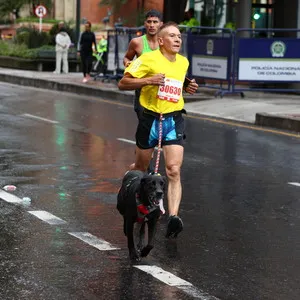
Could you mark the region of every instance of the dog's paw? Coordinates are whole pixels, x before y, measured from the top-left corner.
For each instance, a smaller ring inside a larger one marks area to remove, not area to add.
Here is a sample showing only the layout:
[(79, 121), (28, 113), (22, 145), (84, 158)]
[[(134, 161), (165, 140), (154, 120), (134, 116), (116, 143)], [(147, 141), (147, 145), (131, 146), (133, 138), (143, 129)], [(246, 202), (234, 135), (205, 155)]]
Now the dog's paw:
[(135, 261), (137, 262), (141, 260), (141, 259), (136, 250), (132, 251), (129, 253), (129, 256), (131, 261)]
[(141, 252), (144, 247), (144, 243), (143, 242), (139, 242), (137, 245), (137, 248), (138, 252)]
[(144, 247), (141, 252), (141, 257), (146, 257), (150, 252), (153, 248), (153, 247), (152, 245), (148, 245)]

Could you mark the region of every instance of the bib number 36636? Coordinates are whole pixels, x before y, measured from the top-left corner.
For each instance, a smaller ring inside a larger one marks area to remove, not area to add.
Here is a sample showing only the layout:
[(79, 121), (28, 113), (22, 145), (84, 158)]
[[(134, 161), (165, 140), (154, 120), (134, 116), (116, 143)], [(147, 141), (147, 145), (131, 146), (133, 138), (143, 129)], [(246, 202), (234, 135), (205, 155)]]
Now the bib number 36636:
[(176, 102), (175, 103), (179, 101), (182, 91), (183, 82), (180, 81), (175, 79), (167, 78), (165, 80), (165, 84), (164, 86), (160, 86), (158, 90), (157, 98), (168, 101), (172, 102)]

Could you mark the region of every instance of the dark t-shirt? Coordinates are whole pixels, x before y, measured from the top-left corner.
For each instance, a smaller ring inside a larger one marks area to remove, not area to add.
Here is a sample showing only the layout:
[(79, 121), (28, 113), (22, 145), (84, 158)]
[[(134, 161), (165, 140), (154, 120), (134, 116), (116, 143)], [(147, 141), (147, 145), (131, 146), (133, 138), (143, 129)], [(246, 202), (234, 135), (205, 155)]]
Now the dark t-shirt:
[(80, 43), (80, 52), (86, 54), (92, 54), (93, 52), (92, 46), (94, 42), (95, 47), (96, 45), (96, 41), (95, 34), (92, 32), (86, 31), (81, 34)]

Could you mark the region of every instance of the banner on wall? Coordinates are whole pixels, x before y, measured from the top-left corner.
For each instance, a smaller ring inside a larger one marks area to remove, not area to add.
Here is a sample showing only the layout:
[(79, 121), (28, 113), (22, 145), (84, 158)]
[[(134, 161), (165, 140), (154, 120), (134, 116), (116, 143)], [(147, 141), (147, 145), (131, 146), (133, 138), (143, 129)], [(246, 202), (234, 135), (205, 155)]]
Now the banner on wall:
[(231, 52), (232, 50), (232, 38), (215, 38), (199, 36), (194, 35), (189, 44), (190, 49), (193, 49), (190, 57), (191, 63), (191, 70), (192, 76), (211, 79), (228, 80), (230, 75)]
[(293, 82), (300, 82), (300, 39), (269, 39), (263, 38), (265, 39), (240, 39), (238, 45), (238, 80), (243, 81), (258, 81)]

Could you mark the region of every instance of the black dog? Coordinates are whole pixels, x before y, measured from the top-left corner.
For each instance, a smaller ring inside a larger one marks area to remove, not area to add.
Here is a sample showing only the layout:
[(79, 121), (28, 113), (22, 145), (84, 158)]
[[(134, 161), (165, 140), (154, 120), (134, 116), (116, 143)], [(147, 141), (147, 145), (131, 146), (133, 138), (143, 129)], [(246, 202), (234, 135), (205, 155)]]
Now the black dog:
[[(149, 175), (139, 171), (128, 171), (123, 178), (122, 185), (119, 191), (117, 201), (117, 208), (124, 220), (124, 225), (123, 229), (128, 242), (129, 255), (131, 260), (140, 260), (140, 256), (145, 258), (153, 248), (153, 243), (156, 230), (156, 226), (160, 215), (164, 213), (163, 203), (163, 199), (165, 192), (165, 178), (159, 174)], [(134, 229), (136, 221), (140, 225), (139, 232), (138, 231), (139, 240), (136, 248), (134, 237)], [(148, 242), (146, 247), (144, 243), (146, 222), (148, 226)]]

